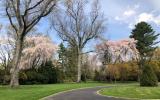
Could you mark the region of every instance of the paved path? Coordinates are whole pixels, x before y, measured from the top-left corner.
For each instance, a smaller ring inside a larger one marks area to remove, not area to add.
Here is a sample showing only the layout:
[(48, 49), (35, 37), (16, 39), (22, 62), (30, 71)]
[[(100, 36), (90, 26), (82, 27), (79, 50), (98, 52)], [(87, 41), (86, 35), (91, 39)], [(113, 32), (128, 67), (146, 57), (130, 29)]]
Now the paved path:
[(71, 91), (58, 94), (59, 95), (51, 96), (48, 97), (44, 100), (123, 100), (121, 99), (116, 99), (108, 97), (101, 96), (96, 93), (97, 91), (103, 88), (111, 88), (109, 87), (96, 87), (94, 88), (83, 89), (75, 90)]

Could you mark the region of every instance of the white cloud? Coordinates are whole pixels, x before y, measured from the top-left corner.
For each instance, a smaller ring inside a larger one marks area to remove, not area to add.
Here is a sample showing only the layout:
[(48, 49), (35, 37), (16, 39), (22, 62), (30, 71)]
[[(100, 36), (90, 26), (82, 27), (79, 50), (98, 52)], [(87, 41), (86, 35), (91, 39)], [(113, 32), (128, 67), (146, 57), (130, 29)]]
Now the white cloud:
[(160, 25), (160, 15), (158, 16), (154, 19), (154, 22), (158, 25)]
[(134, 28), (134, 24), (133, 23), (129, 23), (128, 28), (133, 29)]
[(148, 22), (152, 22), (158, 25), (160, 25), (160, 15), (158, 16), (152, 15), (154, 14), (146, 13), (142, 13), (138, 16), (138, 20), (136, 21), (137, 23), (143, 21)]
[(121, 15), (116, 16), (114, 19), (118, 21), (122, 21), (126, 22), (127, 21), (128, 22), (127, 18), (128, 19), (129, 19), (133, 17), (137, 14), (137, 9), (141, 6), (139, 4), (135, 4), (132, 8), (131, 6), (126, 7), (126, 10), (122, 13), (121, 14)]
[(115, 20), (120, 21), (121, 19), (118, 15), (117, 17), (116, 15)]
[(117, 15), (114, 19), (118, 21), (124, 21), (129, 18), (135, 15), (136, 13), (137, 12), (133, 9), (129, 9), (125, 11), (124, 12), (122, 15), (118, 16)]
[(137, 23), (139, 22), (143, 22), (142, 21), (148, 22), (152, 20), (153, 20), (153, 15), (148, 13), (142, 13), (138, 16)]
[(138, 15), (135, 17), (136, 18), (129, 22), (131, 23), (128, 23), (128, 27), (131, 29), (133, 29), (135, 24), (136, 24), (143, 21), (146, 22), (153, 23), (157, 25), (160, 25), (160, 15), (157, 16), (151, 13), (142, 13)]
[(137, 13), (133, 10), (132, 9), (125, 11), (123, 15), (127, 17), (129, 17), (135, 15)]
[(142, 2), (137, 2), (137, 3), (133, 5), (123, 6), (123, 11), (122, 9), (121, 13), (116, 14), (115, 17), (111, 17), (115, 19), (113, 20), (118, 22), (116, 23), (123, 23), (128, 25), (128, 27), (132, 29), (132, 27), (133, 29), (135, 25), (140, 22), (143, 21), (147, 22), (151, 24), (160, 25), (160, 15), (158, 11), (157, 13), (157, 9), (154, 9), (156, 8), (151, 6), (156, 6), (160, 8), (160, 0), (146, 0), (146, 5), (148, 5), (148, 7), (146, 8), (143, 6), (144, 2), (142, 5)]

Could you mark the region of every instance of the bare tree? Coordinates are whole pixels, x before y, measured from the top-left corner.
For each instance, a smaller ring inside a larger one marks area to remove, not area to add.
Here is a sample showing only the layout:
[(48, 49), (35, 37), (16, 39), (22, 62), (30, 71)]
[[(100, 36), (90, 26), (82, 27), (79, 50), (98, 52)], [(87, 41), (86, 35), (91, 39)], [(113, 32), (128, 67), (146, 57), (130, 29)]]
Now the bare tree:
[(77, 57), (78, 61), (77, 63), (78, 67), (77, 83), (81, 81), (81, 56), (83, 53), (83, 49), (86, 45), (91, 39), (95, 38), (103, 32), (104, 26), (104, 20), (103, 16), (100, 12), (99, 0), (94, 0), (93, 4), (91, 8), (90, 13), (87, 13), (89, 10), (86, 9), (87, 0), (66, 0), (62, 8), (64, 9), (59, 13), (58, 13), (53, 17), (52, 22), (54, 28), (58, 33), (61, 39), (64, 41), (68, 42), (69, 44), (70, 45), (76, 48), (78, 53)]
[(0, 1), (5, 3), (5, 11), (10, 23), (10, 24), (14, 30), (14, 33), (16, 37), (15, 46), (14, 55), (12, 63), (12, 67), (10, 71), (11, 75), (11, 77), (10, 86), (13, 87), (19, 86), (19, 80), (18, 82), (19, 76), (19, 70), (18, 65), (20, 61), (22, 53), (24, 39), (25, 37), (32, 28), (44, 17), (51, 13), (56, 5), (57, 0), (6, 0), (4, 1)]

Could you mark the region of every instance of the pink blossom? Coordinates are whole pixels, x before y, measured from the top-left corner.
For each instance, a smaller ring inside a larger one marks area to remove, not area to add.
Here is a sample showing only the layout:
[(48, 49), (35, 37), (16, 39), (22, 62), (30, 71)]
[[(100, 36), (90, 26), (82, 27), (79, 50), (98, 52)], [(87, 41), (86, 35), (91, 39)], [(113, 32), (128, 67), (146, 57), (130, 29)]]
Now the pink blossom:
[(20, 69), (25, 69), (30, 68), (34, 66), (40, 65), (46, 61), (52, 58), (54, 53), (57, 51), (58, 47), (57, 45), (53, 44), (51, 40), (48, 37), (44, 36), (34, 36), (30, 37), (27, 37), (25, 43), (26, 47), (23, 49), (22, 54), (21, 62), (19, 66), (20, 66)]
[(113, 62), (117, 60), (118, 59), (120, 61), (128, 61), (133, 59), (137, 59), (138, 57), (138, 50), (136, 48), (136, 43), (137, 41), (132, 38), (133, 39), (128, 39), (116, 41), (107, 41), (96, 46), (98, 53), (99, 54), (103, 55), (106, 50), (111, 54), (112, 58), (112, 60)]

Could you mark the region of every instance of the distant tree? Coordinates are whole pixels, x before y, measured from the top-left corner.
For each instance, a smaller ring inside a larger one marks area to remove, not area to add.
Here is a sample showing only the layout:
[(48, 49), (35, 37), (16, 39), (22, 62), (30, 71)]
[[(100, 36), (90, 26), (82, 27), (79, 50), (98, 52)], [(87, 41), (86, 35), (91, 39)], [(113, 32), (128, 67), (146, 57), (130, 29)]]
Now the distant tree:
[(59, 46), (58, 54), (59, 56), (59, 61), (63, 70), (64, 74), (66, 72), (67, 62), (67, 50), (64, 46), (62, 42)]
[(134, 27), (136, 28), (132, 30), (132, 33), (130, 37), (135, 39), (136, 41), (137, 39), (136, 48), (138, 49), (140, 57), (139, 61), (139, 65), (141, 70), (140, 81), (140, 85), (143, 86), (154, 86), (158, 85), (158, 83), (155, 73), (154, 73), (152, 68), (148, 68), (152, 66), (146, 65), (146, 61), (147, 63), (151, 58), (153, 54), (153, 51), (158, 47), (154, 46), (159, 42), (156, 42), (157, 39), (160, 34), (155, 34), (155, 32), (152, 27), (148, 23), (144, 22), (141, 22), (139, 23)]
[(159, 47), (154, 51), (152, 59), (155, 60), (160, 61), (160, 47)]
[(102, 15), (99, 10), (99, 4), (98, 0), (94, 0), (91, 10), (92, 11), (88, 14), (86, 10), (85, 9), (87, 1), (88, 0), (65, 0), (63, 7), (64, 8), (60, 13), (53, 15), (53, 26), (54, 28), (58, 33), (62, 40), (68, 42), (70, 46), (71, 46), (77, 49), (77, 63), (78, 67), (77, 76), (77, 82), (80, 82), (81, 80), (81, 56), (84, 52), (83, 53), (83, 49), (86, 45), (91, 39), (95, 38), (103, 32), (104, 26), (104, 20)]
[(83, 54), (82, 57), (83, 57), (82, 60), (82, 76), (81, 74), (82, 81), (85, 81), (86, 83), (87, 79), (91, 79), (89, 80), (93, 79), (94, 73), (94, 66), (92, 66), (91, 62), (92, 64), (92, 59), (89, 54)]
[(26, 36), (37, 24), (41, 19), (51, 13), (56, 5), (57, 0), (7, 0), (3, 1), (1, 0), (0, 2), (4, 4), (5, 8), (5, 13), (9, 21), (11, 26), (14, 30), (14, 33), (16, 37), (15, 46), (14, 54), (14, 58), (12, 62), (12, 67), (10, 71), (11, 73), (11, 78), (10, 85), (11, 87), (15, 87), (19, 86), (19, 80), (18, 82), (19, 76), (19, 70), (18, 65), (19, 65), (22, 54), (23, 47), (23, 43)]
[(136, 40), (132, 39), (125, 39), (127, 40), (113, 41), (106, 41), (97, 45), (97, 47), (96, 45), (97, 53), (102, 62), (102, 63), (104, 62), (108, 62), (105, 64), (109, 64), (113, 63), (111, 64), (122, 62), (128, 62), (126, 61), (134, 60), (138, 58), (138, 50), (136, 48)]
[[(120, 73), (118, 69), (119, 66), (114, 65), (110, 65), (106, 67), (106, 76), (108, 76), (110, 81), (110, 83), (113, 79), (116, 84), (116, 78), (117, 80), (120, 76)], [(124, 72), (123, 74), (125, 74)]]
[(67, 49), (67, 61), (68, 59), (67, 63), (68, 67), (67, 65), (67, 70), (66, 74), (69, 79), (71, 79), (71, 81), (76, 81), (77, 67), (77, 60), (78, 62), (77, 54), (77, 50), (74, 46), (70, 46), (70, 44)]
[(60, 65), (60, 69), (62, 70), (65, 82), (66, 81), (75, 81), (75, 75), (77, 71), (76, 72), (77, 64), (77, 52), (75, 48), (69, 45), (68, 45), (66, 48), (63, 44), (62, 42), (59, 46), (58, 55), (59, 58), (58, 61)]
[(10, 74), (11, 63), (13, 56), (13, 49), (11, 43), (8, 42), (8, 38), (4, 37), (2, 38), (0, 38), (0, 54), (1, 68), (2, 68), (4, 73), (3, 78), (3, 84), (7, 84), (7, 83), (9, 80), (10, 75), (9, 77)]

